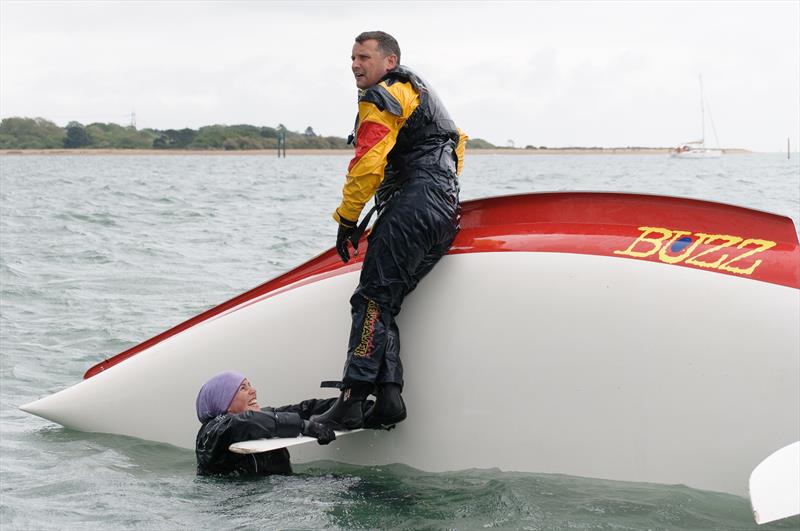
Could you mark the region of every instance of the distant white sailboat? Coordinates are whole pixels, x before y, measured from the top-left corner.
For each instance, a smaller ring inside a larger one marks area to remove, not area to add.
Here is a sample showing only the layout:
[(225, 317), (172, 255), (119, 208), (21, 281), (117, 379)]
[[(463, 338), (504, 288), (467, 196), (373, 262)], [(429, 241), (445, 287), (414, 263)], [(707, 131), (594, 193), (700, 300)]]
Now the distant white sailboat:
[(700, 76), (701, 127), (701, 139), (684, 143), (671, 151), (670, 156), (676, 158), (694, 159), (703, 158), (719, 158), (723, 153), (719, 146), (715, 128), (713, 124), (713, 118), (711, 119), (712, 127), (718, 147), (714, 149), (705, 146), (705, 112), (702, 76)]

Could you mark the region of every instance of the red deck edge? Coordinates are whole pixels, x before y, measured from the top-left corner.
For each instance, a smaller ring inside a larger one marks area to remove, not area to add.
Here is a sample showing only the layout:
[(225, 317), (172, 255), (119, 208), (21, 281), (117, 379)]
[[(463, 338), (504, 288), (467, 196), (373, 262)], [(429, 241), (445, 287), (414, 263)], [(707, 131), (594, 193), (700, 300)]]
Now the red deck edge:
[[(800, 249), (794, 226), (790, 218), (740, 207), (698, 200), (648, 195), (592, 192), (558, 192), (506, 196), (467, 201), (462, 204), (461, 230), (449, 254), (492, 252), (555, 252), (598, 255), (657, 262), (667, 265), (700, 269), (800, 289)], [(83, 377), (89, 378), (195, 325), (258, 299), (310, 281), (359, 269), (367, 244), (363, 239), (359, 246), (361, 253), (347, 264), (342, 263), (333, 248), (292, 270), (200, 314), (90, 368)]]

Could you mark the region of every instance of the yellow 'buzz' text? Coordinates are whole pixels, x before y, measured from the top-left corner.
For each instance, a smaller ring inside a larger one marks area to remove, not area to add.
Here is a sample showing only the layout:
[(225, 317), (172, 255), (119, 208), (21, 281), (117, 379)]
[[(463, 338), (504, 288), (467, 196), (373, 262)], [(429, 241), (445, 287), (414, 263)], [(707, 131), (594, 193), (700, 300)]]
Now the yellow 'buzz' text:
[[(650, 257), (657, 254), (657, 258), (664, 263), (673, 264), (683, 263), (702, 268), (714, 269), (737, 274), (751, 275), (762, 262), (760, 258), (748, 263), (746, 259), (763, 252), (775, 246), (777, 242), (760, 239), (718, 234), (695, 233), (688, 231), (644, 226), (637, 229), (642, 233), (624, 250), (615, 250), (613, 254), (642, 258)], [(692, 241), (677, 253), (670, 252), (674, 243), (683, 237), (687, 237)]]

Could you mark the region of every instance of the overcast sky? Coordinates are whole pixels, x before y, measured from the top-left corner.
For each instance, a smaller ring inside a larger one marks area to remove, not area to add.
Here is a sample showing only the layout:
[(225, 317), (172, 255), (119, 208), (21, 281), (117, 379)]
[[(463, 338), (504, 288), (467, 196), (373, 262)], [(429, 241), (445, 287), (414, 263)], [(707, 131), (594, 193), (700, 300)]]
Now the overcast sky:
[(712, 119), (721, 147), (738, 147), (761, 151), (783, 151), (790, 136), (794, 150), (800, 140), (800, 1), (714, 2), (243, 2), (158, 1), (136, 2), (45, 2), (0, 0), (0, 116), (44, 117), (64, 126), (68, 121), (129, 123), (135, 111), (137, 128), (194, 128), (211, 124), (284, 125), (299, 132), (311, 125), (318, 134), (346, 136), (352, 127), (356, 92), (349, 59), (354, 36), (365, 30), (381, 29), (395, 35), (402, 48), (402, 62), (418, 70), (435, 88), (462, 130), (499, 145), (594, 146), (672, 146), (701, 136), (700, 89), (698, 78), (702, 73), (706, 104), (706, 142), (716, 147)]

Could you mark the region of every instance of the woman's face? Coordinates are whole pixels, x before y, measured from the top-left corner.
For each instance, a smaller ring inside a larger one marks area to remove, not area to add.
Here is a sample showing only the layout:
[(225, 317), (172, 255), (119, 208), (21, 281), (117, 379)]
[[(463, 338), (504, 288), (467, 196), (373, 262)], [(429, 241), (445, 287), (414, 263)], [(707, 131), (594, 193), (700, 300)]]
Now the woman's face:
[(249, 380), (245, 378), (241, 384), (228, 409), (228, 413), (239, 413), (250, 410), (251, 411), (260, 411), (260, 407), (257, 401), (257, 390), (250, 384)]

